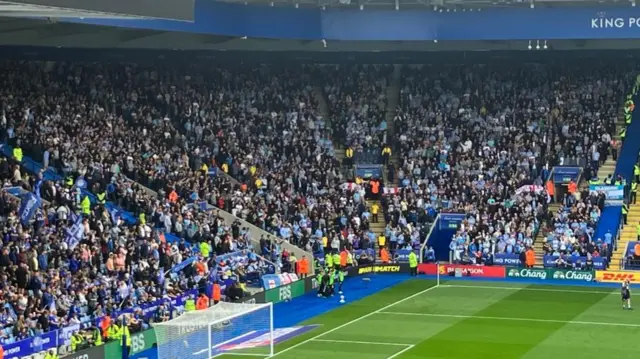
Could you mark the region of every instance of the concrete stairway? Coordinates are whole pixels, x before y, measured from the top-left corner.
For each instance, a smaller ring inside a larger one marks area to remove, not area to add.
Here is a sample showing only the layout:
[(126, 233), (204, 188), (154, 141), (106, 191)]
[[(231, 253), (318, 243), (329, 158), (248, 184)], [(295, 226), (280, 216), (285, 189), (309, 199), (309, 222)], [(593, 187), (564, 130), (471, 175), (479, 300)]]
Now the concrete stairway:
[[(397, 149), (393, 145), (396, 143), (398, 134), (395, 133), (394, 118), (397, 112), (396, 110), (400, 99), (400, 89), (402, 84), (401, 73), (402, 65), (396, 64), (387, 89), (387, 99), (388, 99), (385, 117), (388, 126), (387, 135), (387, 142), (392, 145), (392, 155), (389, 162), (394, 165), (397, 170), (402, 163)], [(384, 179), (386, 183), (396, 183), (396, 178), (387, 178), (387, 171), (385, 167)]]
[(622, 268), (622, 261), (626, 254), (628, 243), (631, 242), (637, 241), (636, 227), (640, 222), (640, 204), (631, 204), (629, 207), (628, 220), (628, 224), (624, 226), (620, 234), (617, 245), (617, 248), (612, 255), (610, 265), (610, 269), (614, 270)]
[[(535, 268), (543, 268), (543, 264), (544, 264), (543, 260), (544, 252), (543, 246), (546, 236), (546, 228), (541, 228), (536, 236), (534, 240), (534, 250), (536, 259), (535, 264)], [(554, 214), (563, 206), (558, 203), (551, 203), (549, 206), (548, 211), (550, 211)]]
[(613, 175), (615, 171), (616, 161), (615, 162), (611, 156), (609, 156), (609, 157), (599, 169), (598, 168), (597, 177), (602, 181), (604, 181), (607, 177), (609, 175)]
[[(628, 243), (637, 240), (636, 226), (640, 221), (640, 204), (629, 204), (628, 223), (627, 225), (623, 225), (623, 228), (620, 232), (620, 236), (617, 243), (616, 249), (612, 255), (610, 265), (611, 270), (621, 269), (624, 267), (623, 260), (626, 254)], [(598, 177), (603, 180), (609, 173), (614, 173), (616, 162), (611, 158), (609, 158), (598, 172)], [(627, 126), (624, 120), (624, 109), (621, 107), (616, 123), (616, 132), (613, 137), (618, 141), (620, 141), (619, 132)], [(602, 169), (609, 164), (608, 169)]]
[[(318, 103), (318, 108), (320, 116), (325, 120), (325, 124), (328, 128), (332, 128), (331, 117), (329, 106), (324, 95), (323, 90), (321, 86), (316, 86), (314, 89), (314, 94), (316, 99)], [(343, 145), (334, 141), (333, 143), (336, 160), (337, 159), (341, 164), (345, 156), (345, 149)]]
[(370, 224), (370, 229), (375, 235), (375, 242), (374, 247), (376, 251), (376, 259), (379, 255), (379, 248), (377, 242), (377, 237), (381, 234), (379, 233), (384, 233), (387, 224), (385, 219), (384, 214), (380, 200), (370, 200), (372, 199), (366, 201), (369, 208), (375, 203), (379, 206), (378, 222), (373, 224), (373, 219)]

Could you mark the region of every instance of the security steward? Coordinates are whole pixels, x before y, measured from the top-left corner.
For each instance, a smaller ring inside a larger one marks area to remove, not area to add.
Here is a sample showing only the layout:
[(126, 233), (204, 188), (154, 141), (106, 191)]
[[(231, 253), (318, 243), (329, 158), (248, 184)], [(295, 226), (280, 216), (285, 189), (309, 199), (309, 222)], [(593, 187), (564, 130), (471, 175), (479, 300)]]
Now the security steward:
[(82, 347), (85, 343), (85, 339), (83, 335), (78, 331), (78, 332), (73, 333), (70, 340), (71, 342), (71, 352), (75, 352)]
[(409, 259), (410, 275), (413, 276), (417, 276), (418, 272), (418, 260), (417, 256), (414, 251), (409, 252), (409, 256), (408, 261)]

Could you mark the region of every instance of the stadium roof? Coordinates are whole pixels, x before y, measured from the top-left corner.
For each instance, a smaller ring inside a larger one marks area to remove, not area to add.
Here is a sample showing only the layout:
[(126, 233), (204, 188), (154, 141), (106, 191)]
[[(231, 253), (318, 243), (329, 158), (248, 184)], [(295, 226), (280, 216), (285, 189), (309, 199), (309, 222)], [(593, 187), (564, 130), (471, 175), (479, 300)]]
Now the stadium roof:
[[(340, 51), (467, 51), (494, 50), (527, 50), (528, 41), (441, 41), (437, 43), (425, 41), (378, 41), (356, 42), (347, 41), (327, 42), (326, 46), (319, 41), (279, 40), (265, 39), (251, 39), (223, 36), (119, 28), (31, 19), (5, 18), (0, 17), (0, 46), (19, 45), (46, 47), (81, 48), (151, 49), (240, 51), (244, 50), (263, 51), (321, 51), (325, 52)], [(640, 49), (640, 42), (632, 40), (571, 40), (563, 41), (556, 40), (548, 42), (548, 50), (603, 49)], [(537, 44), (531, 43), (534, 50)], [(543, 48), (544, 42), (538, 43)]]
[(427, 7), (439, 11), (444, 11), (465, 8), (506, 7), (570, 7), (601, 6), (605, 5), (609, 7), (616, 6), (628, 6), (631, 4), (635, 4), (635, 0), (622, 0), (618, 1), (614, 0), (216, 0), (221, 2), (255, 4), (267, 4), (275, 6), (298, 6), (356, 8), (394, 8), (398, 9), (417, 8), (423, 8)]

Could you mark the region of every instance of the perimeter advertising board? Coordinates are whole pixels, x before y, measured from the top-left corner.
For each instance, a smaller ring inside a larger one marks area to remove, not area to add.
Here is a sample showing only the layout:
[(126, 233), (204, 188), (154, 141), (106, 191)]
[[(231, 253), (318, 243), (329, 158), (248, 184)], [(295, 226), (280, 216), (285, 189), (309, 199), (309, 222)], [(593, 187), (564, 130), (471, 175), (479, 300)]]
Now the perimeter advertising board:
[(596, 281), (608, 283), (620, 283), (628, 279), (631, 283), (636, 283), (640, 282), (640, 272), (628, 271), (596, 271)]
[(595, 276), (593, 271), (580, 271), (576, 270), (554, 269), (524, 268), (507, 268), (506, 278), (530, 279), (549, 280), (566, 280), (590, 282), (594, 280)]
[(505, 267), (495, 266), (479, 266), (469, 265), (447, 264), (441, 264), (430, 263), (426, 264), (420, 264), (418, 267), (418, 273), (430, 275), (440, 274), (440, 276), (454, 276), (457, 272), (463, 277), (472, 277), (495, 278), (505, 278), (506, 274)]

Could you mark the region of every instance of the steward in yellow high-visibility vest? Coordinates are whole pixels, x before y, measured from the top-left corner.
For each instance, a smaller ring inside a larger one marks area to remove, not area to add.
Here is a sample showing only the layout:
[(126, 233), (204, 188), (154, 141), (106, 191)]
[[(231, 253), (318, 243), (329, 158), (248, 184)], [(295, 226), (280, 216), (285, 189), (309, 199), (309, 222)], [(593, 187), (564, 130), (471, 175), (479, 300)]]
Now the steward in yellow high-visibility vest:
[(325, 256), (325, 267), (330, 268), (332, 268), (334, 266), (333, 262), (333, 258), (331, 254), (329, 253), (328, 252)]
[(102, 334), (99, 328), (93, 328), (92, 332), (93, 340), (93, 345), (98, 346), (102, 345), (103, 343)]
[(211, 252), (212, 249), (210, 244), (206, 241), (202, 241), (199, 246), (200, 251), (203, 257), (208, 259)]
[(106, 197), (107, 195), (105, 191), (101, 191), (103, 192), (99, 192), (96, 196), (98, 205), (99, 204), (104, 206), (106, 203)]
[(120, 337), (120, 332), (121, 332), (120, 328), (116, 323), (112, 323), (112, 324), (107, 330), (107, 338), (110, 340), (118, 340)]
[(185, 305), (184, 308), (185, 312), (195, 311), (196, 309), (195, 300), (191, 297), (190, 297), (185, 301)]
[(409, 258), (410, 275), (413, 276), (417, 276), (418, 259), (417, 256), (414, 251), (410, 251), (408, 260)]
[(626, 128), (623, 128), (619, 133), (619, 135), (622, 141), (623, 140), (624, 140), (626, 136)]
[(70, 342), (72, 352), (75, 352), (78, 346), (82, 344), (84, 341), (84, 337), (78, 332), (74, 333), (73, 333), (70, 340), (71, 344)]
[(45, 354), (44, 359), (59, 359), (58, 355), (52, 350), (50, 350)]
[(343, 161), (343, 165), (346, 166), (352, 166), (353, 164), (354, 149), (350, 146), (346, 148), (345, 153), (345, 157)]
[(334, 267), (339, 269), (340, 268), (340, 264), (341, 260), (340, 256), (337, 251), (332, 256), (332, 260)]
[(630, 198), (629, 202), (635, 204), (636, 204), (637, 195), (637, 191), (638, 183), (634, 181), (633, 181), (631, 185)]
[(91, 211), (90, 204), (91, 206), (90, 200), (88, 196), (84, 196), (84, 197), (81, 202), (81, 206), (82, 214), (86, 216), (90, 215)]
[(72, 176), (69, 175), (65, 177), (65, 185), (68, 187), (72, 187), (74, 184), (74, 180)]
[(351, 147), (347, 147), (347, 149), (345, 151), (345, 157), (348, 158), (352, 158), (354, 153), (354, 151)]
[(23, 152), (21, 148), (22, 147), (16, 146), (13, 150), (13, 156), (16, 161), (21, 162), (22, 162), (23, 158)]
[(385, 145), (382, 150), (382, 153), (381, 153), (383, 160), (383, 164), (386, 165), (388, 164), (390, 156), (391, 156), (391, 147), (387, 145)]

